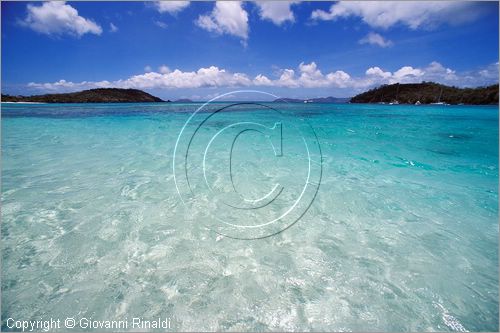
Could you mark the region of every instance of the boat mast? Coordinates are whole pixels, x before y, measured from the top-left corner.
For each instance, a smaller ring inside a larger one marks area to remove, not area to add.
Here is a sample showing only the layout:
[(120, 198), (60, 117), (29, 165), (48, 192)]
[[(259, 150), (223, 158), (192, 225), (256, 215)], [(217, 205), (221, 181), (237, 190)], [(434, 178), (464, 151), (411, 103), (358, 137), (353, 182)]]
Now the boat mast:
[(438, 103), (442, 102), (441, 101), (442, 94), (443, 92), (443, 88), (441, 87), (440, 95), (439, 96)]

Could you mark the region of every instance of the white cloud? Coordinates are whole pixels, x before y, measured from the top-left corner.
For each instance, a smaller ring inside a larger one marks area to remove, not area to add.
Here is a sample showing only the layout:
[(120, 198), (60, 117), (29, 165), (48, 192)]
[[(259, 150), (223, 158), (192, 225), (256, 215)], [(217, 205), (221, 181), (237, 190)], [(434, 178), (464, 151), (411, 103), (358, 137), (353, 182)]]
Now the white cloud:
[(299, 68), (301, 74), (299, 80), (300, 85), (306, 87), (327, 87), (331, 86), (338, 87), (346, 87), (350, 85), (349, 82), (351, 79), (350, 75), (345, 72), (340, 70), (323, 75), (314, 61), (309, 64), (300, 63)]
[(148, 65), (144, 67), (144, 71), (147, 72), (152, 72), (152, 67)]
[[(367, 77), (365, 82), (372, 85), (376, 83), (380, 84), (387, 83), (417, 83), (423, 81), (430, 81), (461, 86), (471, 85), (474, 86), (483, 84), (479, 82), (475, 83), (466, 79), (466, 74), (459, 75), (453, 70), (449, 68), (446, 68), (439, 63), (434, 61), (424, 68), (415, 68), (411, 66), (404, 66), (392, 73), (389, 71), (384, 71), (378, 67), (371, 67), (366, 72)], [(494, 81), (493, 79), (490, 83)]]
[(416, 68), (411, 67), (413, 66), (404, 66), (392, 74), (392, 80), (395, 84), (395, 82), (401, 82), (401, 83), (406, 81), (411, 82), (415, 82), (415, 79), (417, 79), (424, 75), (425, 72), (423, 70)]
[(294, 22), (295, 18), (294, 14), (291, 9), (291, 5), (300, 2), (298, 1), (256, 1), (255, 3), (259, 9), (259, 14), (261, 19), (273, 21), (272, 22), (277, 25), (280, 25), (287, 21)]
[(157, 26), (163, 29), (166, 29), (167, 28), (167, 24), (161, 21), (159, 21), (155, 20), (154, 23)]
[(183, 72), (177, 69), (163, 74), (156, 72), (147, 72), (143, 74), (133, 76), (127, 79), (110, 82), (106, 81), (94, 82), (89, 82), (85, 81), (78, 83), (70, 82), (63, 80), (52, 83), (29, 83), (28, 86), (33, 88), (52, 91), (63, 91), (94, 88), (99, 87), (111, 87), (145, 89), (162, 88), (170, 89), (177, 88), (193, 88), (216, 87), (235, 87), (248, 86), (252, 85), (252, 81), (247, 75), (240, 73), (231, 73), (219, 68), (215, 66), (211, 66), (207, 68), (201, 68), (197, 71), (187, 72)]
[(217, 1), (212, 12), (206, 15), (200, 15), (196, 22), (198, 26), (208, 31), (220, 34), (228, 34), (236, 36), (246, 40), (248, 37), (248, 13), (243, 9), (241, 1)]
[(499, 68), (499, 62), (495, 62), (497, 63), (492, 64), (485, 68), (478, 71), (478, 72), (481, 78), (488, 79), (498, 80)]
[(261, 85), (266, 86), (272, 85), (272, 81), (267, 77), (264, 75), (260, 74), (256, 76), (253, 81), (254, 85), (261, 86)]
[(284, 69), (281, 75), (277, 81), (272, 81), (271, 84), (267, 84), (271, 86), (273, 85), (286, 87), (293, 88), (299, 87), (299, 85), (295, 78), (295, 71), (291, 69)]
[(158, 70), (160, 73), (165, 74), (170, 73), (170, 70), (168, 66), (164, 65), (163, 65), (159, 67)]
[(154, 4), (159, 13), (163, 13), (167, 12), (171, 14), (175, 14), (183, 10), (189, 6), (190, 2), (188, 1), (175, 1), (170, 0), (166, 1), (158, 1), (154, 2)]
[(32, 82), (28, 84), (28, 87), (34, 88), (40, 90), (55, 92), (70, 91), (80, 90), (82, 89), (103, 88), (114, 87), (113, 83), (105, 80), (96, 82), (97, 81), (83, 81), (78, 83), (70, 82), (62, 79), (58, 81), (53, 83), (34, 83)]
[(377, 76), (383, 78), (388, 78), (392, 76), (392, 73), (390, 72), (385, 72), (381, 69), (378, 67), (371, 67), (366, 71), (366, 75), (370, 75)]
[(113, 33), (118, 31), (119, 30), (118, 27), (117, 27), (112, 23), (110, 23), (110, 32), (111, 32)]
[(371, 32), (366, 35), (366, 36), (359, 40), (360, 45), (361, 44), (365, 44), (376, 45), (385, 48), (385, 47), (389, 47), (393, 45), (393, 42), (384, 38), (384, 37), (377, 33)]
[(53, 83), (29, 83), (28, 86), (34, 89), (54, 92), (71, 91), (101, 87), (109, 87), (147, 89), (186, 89), (209, 88), (258, 87), (307, 88), (336, 88), (365, 89), (383, 84), (402, 83), (411, 83), (425, 81), (431, 81), (460, 86), (474, 86), (492, 84), (498, 82), (498, 63), (473, 71), (459, 73), (436, 62), (432, 62), (428, 66), (421, 68), (409, 66), (404, 66), (393, 72), (384, 70), (376, 66), (367, 69), (364, 76), (354, 77), (342, 70), (338, 70), (323, 74), (315, 62), (307, 63), (301, 62), (297, 69), (283, 69), (273, 78), (260, 73), (252, 79), (250, 75), (243, 73), (233, 73), (215, 66), (201, 68), (196, 71), (171, 70), (165, 65), (160, 66), (157, 72), (152, 71), (151, 66), (146, 66), (145, 73), (112, 82), (108, 81), (100, 81), (96, 82), (86, 81), (76, 83), (64, 80), (60, 80)]
[(27, 7), (28, 14), (26, 18), (20, 22), (24, 26), (28, 27), (37, 32), (48, 35), (60, 35), (67, 34), (79, 37), (87, 33), (99, 35), (102, 33), (102, 28), (96, 23), (79, 15), (77, 10), (63, 1), (53, 1), (49, 2), (45, 2), (38, 6), (32, 4), (28, 4)]
[(434, 61), (429, 64), (424, 70), (426, 75), (427, 80), (432, 81), (436, 80), (443, 79), (447, 81), (452, 81), (457, 79), (456, 71), (453, 70), (449, 68), (445, 68), (444, 66), (439, 63)]
[(183, 72), (178, 69), (164, 74), (155, 72), (151, 72), (133, 76), (125, 80), (121, 80), (114, 82), (117, 86), (125, 88), (137, 88), (141, 89), (154, 88), (192, 88), (215, 87), (226, 87), (247, 86), (251, 85), (251, 81), (246, 74), (238, 73), (231, 73), (219, 68), (215, 66), (211, 66), (207, 68), (201, 68), (197, 71), (187, 72)]
[(310, 18), (320, 20), (334, 20), (338, 18), (344, 18), (352, 16), (360, 17), (364, 22), (373, 27), (382, 28), (388, 28), (397, 24), (403, 24), (413, 29), (424, 28), (428, 29), (443, 23), (458, 24), (475, 20), (481, 14), (481, 10), (477, 4), (473, 2), (435, 1), (365, 1), (361, 2), (353, 1), (340, 1), (332, 5), (329, 11), (318, 10), (314, 10)]

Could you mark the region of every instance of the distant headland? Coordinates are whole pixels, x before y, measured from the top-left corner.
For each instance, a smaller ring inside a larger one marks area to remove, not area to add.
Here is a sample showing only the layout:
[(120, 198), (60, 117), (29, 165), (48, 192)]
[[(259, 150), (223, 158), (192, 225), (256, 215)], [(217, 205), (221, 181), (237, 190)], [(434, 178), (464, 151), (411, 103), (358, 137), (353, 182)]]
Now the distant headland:
[(284, 98), (279, 98), (273, 101), (276, 102), (297, 103), (345, 103), (349, 102), (350, 98), (341, 98), (333, 97), (328, 97), (316, 98), (306, 99)]
[(116, 103), (149, 102), (166, 102), (159, 98), (140, 90), (134, 89), (104, 88), (97, 88), (78, 92), (55, 94), (50, 94), (27, 96), (20, 96), (2, 95), (1, 98), (2, 102), (27, 102), (50, 103)]
[(186, 98), (182, 98), (182, 99), (175, 100), (174, 103), (195, 103), (191, 100)]
[(371, 103), (404, 104), (462, 104), (479, 105), (498, 104), (499, 100), (499, 88), (498, 84), (485, 87), (469, 88), (461, 88), (453, 87), (431, 82), (423, 82), (415, 84), (398, 84), (384, 85), (355, 96), (349, 101), (352, 103)]

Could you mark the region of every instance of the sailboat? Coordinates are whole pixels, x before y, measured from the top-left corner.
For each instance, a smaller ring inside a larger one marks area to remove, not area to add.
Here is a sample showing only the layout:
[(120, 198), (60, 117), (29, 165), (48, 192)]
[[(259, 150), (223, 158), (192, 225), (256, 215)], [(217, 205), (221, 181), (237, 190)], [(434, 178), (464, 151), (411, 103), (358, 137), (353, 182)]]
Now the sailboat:
[(438, 100), (438, 102), (432, 103), (429, 104), (436, 105), (450, 105), (444, 102), (441, 102), (442, 92), (443, 94), (443, 88), (441, 88), (440, 94)]
[(385, 104), (387, 103), (383, 101), (383, 96), (384, 98), (383, 93), (382, 95), (379, 102), (377, 103), (380, 104)]
[(396, 97), (391, 103), (390, 101), (389, 105), (398, 105), (399, 103), (398, 99), (399, 93), (399, 88), (400, 86), (398, 82), (397, 87), (396, 93)]

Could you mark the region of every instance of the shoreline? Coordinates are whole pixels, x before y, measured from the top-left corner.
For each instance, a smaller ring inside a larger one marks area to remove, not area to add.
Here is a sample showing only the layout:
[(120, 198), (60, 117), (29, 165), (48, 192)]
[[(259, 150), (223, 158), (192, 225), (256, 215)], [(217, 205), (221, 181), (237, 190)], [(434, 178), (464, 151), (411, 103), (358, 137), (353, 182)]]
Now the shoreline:
[(8, 104), (49, 104), (51, 103), (37, 102), (13, 102), (9, 101), (7, 102), (1, 101), (2, 105), (3, 103)]

